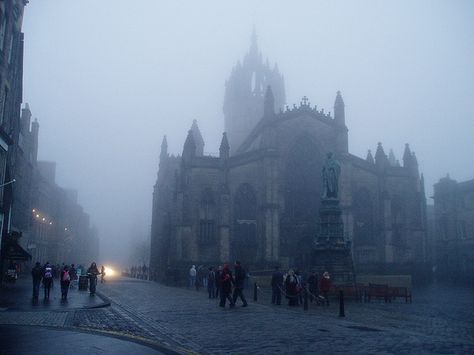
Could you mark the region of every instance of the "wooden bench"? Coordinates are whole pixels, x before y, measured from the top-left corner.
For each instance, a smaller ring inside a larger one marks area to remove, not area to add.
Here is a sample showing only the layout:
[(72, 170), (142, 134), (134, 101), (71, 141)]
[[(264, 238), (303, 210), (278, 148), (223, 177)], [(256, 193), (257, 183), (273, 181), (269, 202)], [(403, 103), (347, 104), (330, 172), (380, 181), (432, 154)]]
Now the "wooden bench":
[(406, 287), (389, 287), (389, 293), (390, 301), (395, 299), (398, 298), (405, 298), (405, 302), (408, 303), (412, 303), (412, 295), (410, 290)]
[(375, 284), (369, 283), (368, 290), (366, 291), (367, 293), (365, 299), (369, 302), (371, 301), (372, 297), (377, 298), (375, 299), (383, 298), (385, 302), (386, 303), (390, 301), (390, 296), (389, 289), (388, 285), (384, 284)]

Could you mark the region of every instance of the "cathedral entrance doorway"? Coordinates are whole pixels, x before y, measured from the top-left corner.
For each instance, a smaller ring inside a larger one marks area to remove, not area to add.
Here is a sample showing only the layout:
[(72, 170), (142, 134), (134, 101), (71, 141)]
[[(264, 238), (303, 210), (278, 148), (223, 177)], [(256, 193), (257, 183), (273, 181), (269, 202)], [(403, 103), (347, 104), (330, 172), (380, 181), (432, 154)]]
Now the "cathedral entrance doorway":
[(255, 190), (248, 184), (246, 183), (239, 186), (234, 198), (234, 219), (232, 235), (231, 250), (231, 256), (234, 261), (238, 260), (244, 265), (251, 265), (255, 263), (257, 258), (257, 222), (257, 205)]
[(311, 248), (318, 229), (318, 221), (321, 193), (321, 179), (322, 157), (316, 144), (310, 136), (303, 136), (298, 139), (291, 149), (288, 155), (283, 188), (284, 188), (284, 209), (282, 213), (280, 226), (281, 246), (281, 255), (289, 260), (289, 266), (303, 267), (309, 263), (308, 256), (308, 252)]

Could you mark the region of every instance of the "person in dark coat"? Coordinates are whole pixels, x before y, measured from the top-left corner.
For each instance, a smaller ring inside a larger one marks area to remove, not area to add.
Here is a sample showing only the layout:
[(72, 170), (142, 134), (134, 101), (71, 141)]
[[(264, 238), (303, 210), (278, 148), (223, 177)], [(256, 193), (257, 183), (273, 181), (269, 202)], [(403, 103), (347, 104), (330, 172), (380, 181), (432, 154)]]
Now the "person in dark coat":
[(272, 304), (281, 305), (281, 290), (283, 286), (283, 273), (280, 271), (278, 266), (276, 266), (274, 271), (272, 275), (271, 283), (272, 289)]
[(331, 288), (331, 281), (329, 273), (326, 270), (323, 274), (322, 278), (321, 278), (319, 287), (323, 297), (324, 297), (327, 306), (329, 306), (329, 301), (328, 294)]
[(207, 286), (209, 298), (214, 298), (216, 297), (215, 292), (215, 278), (216, 276), (213, 267), (210, 267), (209, 270), (207, 277)]
[(54, 278), (53, 270), (52, 266), (47, 262), (44, 267), (43, 270), (43, 277), (44, 295), (44, 299), (49, 301), (50, 291), (53, 284), (53, 276)]
[(319, 294), (318, 283), (318, 274), (317, 276), (316, 271), (313, 270), (307, 281), (309, 290), (309, 299), (311, 303), (313, 302), (318, 295)]
[(91, 296), (95, 295), (96, 288), (97, 282), (97, 277), (100, 273), (95, 262), (93, 262), (87, 271), (87, 274), (89, 278), (89, 286), (90, 294)]
[(298, 281), (292, 269), (290, 269), (287, 276), (285, 280), (285, 286), (286, 296), (288, 299), (288, 305), (291, 306), (297, 306), (298, 304), (298, 293), (297, 291)]
[(41, 282), (43, 275), (43, 269), (41, 266), (40, 262), (36, 262), (34, 267), (33, 267), (31, 272), (32, 276), (33, 284), (33, 300), (38, 300), (39, 296), (39, 291)]
[(242, 267), (239, 261), (236, 261), (234, 267), (235, 272), (234, 279), (234, 285), (233, 300), (234, 306), (239, 296), (243, 304), (243, 308), (248, 306), (248, 304), (243, 293), (244, 287), (245, 287), (246, 273), (244, 269)]
[(224, 308), (225, 307), (226, 299), (227, 301), (228, 299), (230, 308), (233, 308), (235, 305), (231, 297), (232, 289), (232, 274), (229, 268), (228, 264), (225, 264), (221, 274), (220, 281), (221, 281), (220, 296), (220, 302), (219, 306)]
[(62, 270), (61, 273), (60, 277), (61, 295), (62, 295), (61, 299), (63, 300), (67, 300), (67, 297), (71, 279), (69, 272), (69, 266), (65, 265)]
[(215, 273), (215, 297), (218, 298), (221, 291), (221, 282), (222, 270), (222, 266), (218, 266), (218, 268)]

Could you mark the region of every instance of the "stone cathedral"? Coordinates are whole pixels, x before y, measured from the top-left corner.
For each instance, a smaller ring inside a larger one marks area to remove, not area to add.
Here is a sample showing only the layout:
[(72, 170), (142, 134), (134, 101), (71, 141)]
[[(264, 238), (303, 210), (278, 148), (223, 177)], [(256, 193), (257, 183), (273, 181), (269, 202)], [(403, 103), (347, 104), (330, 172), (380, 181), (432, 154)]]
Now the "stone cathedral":
[(286, 106), (284, 79), (278, 68), (263, 60), (254, 34), (248, 54), (233, 69), (225, 85), (224, 110), (225, 133), (223, 133), (218, 156), (204, 155), (205, 142), (196, 121), (192, 123), (180, 156), (168, 153), (166, 136), (162, 144), (157, 178), (153, 194), (150, 270), (154, 279), (162, 279), (168, 269), (187, 269), (192, 265), (216, 265), (239, 260), (250, 269), (266, 269), (273, 266), (307, 268), (318, 230), (322, 187), (321, 169), (328, 153), (333, 153), (341, 167), (339, 187), (345, 241), (350, 245), (356, 272), (371, 273), (413, 273), (425, 269), (426, 219), (426, 205), (423, 177), (419, 172), (416, 156), (406, 144), (401, 165), (391, 151), (388, 156), (379, 142), (374, 157), (369, 149), (366, 159), (351, 154), (348, 150), (348, 129), (345, 122), (344, 102), (341, 93), (337, 92), (332, 114), (311, 104), (305, 96), (300, 103)]

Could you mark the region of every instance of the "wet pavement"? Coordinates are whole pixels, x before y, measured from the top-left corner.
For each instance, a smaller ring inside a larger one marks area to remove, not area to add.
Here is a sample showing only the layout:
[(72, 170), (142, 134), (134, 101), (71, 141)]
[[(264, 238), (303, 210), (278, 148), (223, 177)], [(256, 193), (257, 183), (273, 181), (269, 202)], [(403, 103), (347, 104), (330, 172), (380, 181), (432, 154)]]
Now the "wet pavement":
[[(141, 324), (161, 332), (162, 336), (179, 344), (184, 348), (203, 353), (232, 354), (255, 353), (261, 354), (274, 353), (361, 353), (365, 354), (394, 353), (398, 354), (421, 353), (457, 354), (474, 353), (474, 288), (463, 288), (435, 286), (413, 291), (413, 304), (373, 302), (369, 304), (346, 302), (346, 318), (338, 318), (338, 303), (333, 301), (329, 308), (312, 306), (306, 313), (301, 307), (273, 306), (263, 298), (257, 303), (251, 302), (248, 308), (222, 309), (217, 306), (217, 300), (209, 300), (205, 292), (168, 287), (143, 280), (122, 279), (108, 283), (101, 290), (112, 302), (141, 320)], [(252, 300), (252, 290), (246, 290), (247, 299)]]
[[(306, 313), (302, 307), (274, 306), (269, 303), (269, 290), (260, 289), (258, 302), (252, 302), (252, 290), (245, 291), (249, 304), (247, 308), (237, 307), (233, 309), (218, 307), (217, 299), (208, 299), (206, 292), (164, 286), (153, 282), (126, 278), (118, 278), (98, 286), (98, 294), (111, 305), (105, 308), (31, 311), (11, 310), (0, 312), (0, 323), (8, 327), (37, 325), (39, 329), (53, 329), (87, 333), (82, 335), (86, 341), (90, 334), (117, 337), (147, 346), (151, 349), (168, 353), (239, 354), (267, 354), (344, 353), (367, 354), (393, 353), (398, 354), (424, 353), (435, 354), (474, 354), (474, 288), (445, 287), (440, 285), (434, 285), (413, 291), (413, 303), (409, 304), (399, 301), (392, 303), (375, 302), (368, 304), (346, 301), (346, 318), (338, 318), (338, 305), (335, 301), (328, 308), (311, 305)], [(96, 353), (110, 353), (99, 347)], [(140, 349), (131, 353), (141, 354)]]
[(93, 308), (108, 305), (101, 297), (94, 296), (90, 296), (88, 291), (79, 291), (77, 287), (69, 289), (67, 300), (61, 300), (61, 293), (59, 280), (54, 280), (54, 285), (50, 292), (50, 296), (49, 300), (44, 300), (44, 290), (41, 285), (39, 294), (39, 298), (36, 302), (32, 300), (32, 281), (26, 276), (20, 278), (13, 284), (4, 284), (0, 289), (0, 310), (44, 311), (53, 310), (64, 310), (88, 308)]
[(0, 354), (46, 354), (50, 355), (63, 354), (163, 354), (163, 353), (149, 347), (130, 341), (125, 341), (114, 337), (106, 336), (100, 336), (77, 331), (23, 326), (0, 326), (0, 341), (1, 347)]

